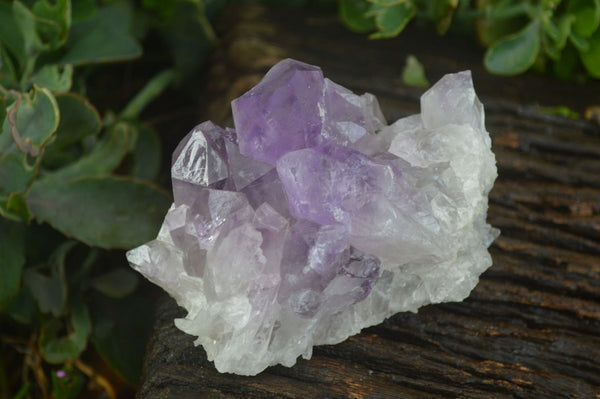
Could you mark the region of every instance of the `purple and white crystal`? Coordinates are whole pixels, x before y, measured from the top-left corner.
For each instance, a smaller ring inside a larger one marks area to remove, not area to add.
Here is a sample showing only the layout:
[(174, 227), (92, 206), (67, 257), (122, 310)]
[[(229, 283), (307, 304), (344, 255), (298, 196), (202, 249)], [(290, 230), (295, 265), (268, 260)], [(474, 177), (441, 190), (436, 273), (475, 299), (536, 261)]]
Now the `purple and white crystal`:
[(186, 318), (174, 320), (177, 327), (197, 338), (219, 371), (253, 376), (273, 364), (293, 365), (299, 355), (309, 359), (314, 345), (336, 343), (400, 311), (415, 311), (425, 304), (463, 300), (476, 285), (480, 274), (492, 264), (487, 248), (499, 232), (486, 223), (487, 196), (496, 177), (495, 159), (484, 123), (483, 107), (476, 96), (469, 71), (445, 76), (421, 97), (422, 112), (387, 125), (374, 95), (359, 96), (323, 77), (320, 68), (289, 59), (276, 64), (256, 87), (232, 102), (235, 129), (223, 129), (208, 121), (196, 126), (174, 151), (172, 169), (174, 202), (156, 239), (127, 253), (130, 265), (164, 289), (188, 312)]

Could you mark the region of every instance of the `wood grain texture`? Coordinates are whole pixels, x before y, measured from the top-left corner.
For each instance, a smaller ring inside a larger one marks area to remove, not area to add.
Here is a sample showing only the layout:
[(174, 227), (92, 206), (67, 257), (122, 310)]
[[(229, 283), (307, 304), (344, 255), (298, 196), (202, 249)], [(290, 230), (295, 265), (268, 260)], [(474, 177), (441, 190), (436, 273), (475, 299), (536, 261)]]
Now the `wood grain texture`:
[(535, 106), (566, 104), (581, 112), (589, 105), (600, 102), (600, 82), (580, 86), (530, 74), (510, 79), (488, 75), (481, 68), (482, 51), (475, 45), (458, 39), (441, 38), (412, 29), (395, 40), (374, 42), (349, 32), (337, 24), (335, 16), (249, 6), (228, 10), (221, 22), (221, 46), (212, 59), (209, 84), (203, 94), (205, 118), (231, 125), (229, 101), (257, 83), (267, 69), (281, 58), (291, 57), (321, 66), (327, 77), (358, 92), (368, 91), (377, 95), (389, 121), (418, 111), (421, 89), (404, 87), (399, 78), (406, 54), (414, 54), (424, 63), (429, 80), (435, 81), (446, 73), (472, 68), (476, 89), (486, 108), (486, 126), (491, 133), (500, 175), (490, 196), (489, 221), (503, 231), (490, 249), (495, 264), (481, 277), (480, 283), (465, 302), (425, 306), (417, 314), (401, 313), (337, 345), (316, 347), (312, 360), (299, 360), (294, 368), (272, 367), (254, 378), (218, 373), (207, 359), (202, 348), (193, 347), (193, 339), (174, 328), (172, 319), (186, 314), (167, 298), (160, 304), (145, 363), (145, 376), (138, 398), (418, 398), (441, 397), (482, 398), (600, 398), (600, 131), (596, 124), (540, 114)]

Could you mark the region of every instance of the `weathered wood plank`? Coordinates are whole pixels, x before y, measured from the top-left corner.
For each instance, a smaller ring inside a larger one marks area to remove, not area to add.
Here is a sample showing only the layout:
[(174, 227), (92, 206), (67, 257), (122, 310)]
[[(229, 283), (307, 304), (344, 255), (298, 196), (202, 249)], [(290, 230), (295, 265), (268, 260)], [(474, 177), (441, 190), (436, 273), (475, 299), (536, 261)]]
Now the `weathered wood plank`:
[(293, 368), (272, 367), (254, 378), (218, 373), (207, 359), (202, 348), (193, 347), (193, 339), (174, 328), (172, 318), (185, 315), (170, 299), (163, 300), (157, 312), (157, 319), (148, 350), (140, 398), (400, 398), (463, 397), (600, 398), (600, 133), (597, 125), (540, 114), (534, 105), (567, 105), (581, 112), (587, 106), (600, 101), (600, 82), (579, 86), (536, 75), (507, 79), (488, 75), (481, 69), (481, 49), (459, 39), (443, 39), (412, 29), (396, 40), (372, 42), (335, 24), (335, 16), (251, 7), (231, 9), (223, 18), (223, 42), (210, 67), (210, 81), (203, 96), (205, 117), (230, 125), (229, 102), (255, 84), (272, 64), (287, 56), (322, 66), (327, 77), (359, 92), (368, 91), (377, 95), (389, 121), (418, 111), (418, 98), (422, 90), (402, 86), (398, 76), (407, 54), (415, 54), (424, 63), (429, 78), (434, 81), (446, 73), (471, 68), (477, 90), (487, 109), (487, 128), (491, 132), (500, 175), (490, 197), (489, 221), (503, 231), (491, 248), (494, 264), (482, 277), (479, 285), (465, 302), (426, 306), (417, 314), (401, 313), (337, 345), (316, 347), (311, 361), (301, 360)]

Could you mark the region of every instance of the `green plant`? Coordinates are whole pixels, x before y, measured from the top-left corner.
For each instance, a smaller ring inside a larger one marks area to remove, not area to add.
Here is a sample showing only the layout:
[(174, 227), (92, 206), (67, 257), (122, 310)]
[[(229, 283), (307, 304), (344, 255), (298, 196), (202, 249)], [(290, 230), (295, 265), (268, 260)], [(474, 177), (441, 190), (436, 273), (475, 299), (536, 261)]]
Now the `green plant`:
[(426, 88), (430, 86), (430, 82), (426, 79), (424, 67), (414, 55), (407, 55), (406, 62), (402, 72), (402, 79), (403, 83), (409, 86), (419, 87)]
[[(139, 283), (137, 275), (124, 266), (124, 254), (113, 250), (131, 248), (153, 238), (171, 201), (170, 196), (153, 182), (160, 171), (161, 148), (158, 133), (139, 119), (141, 111), (169, 85), (188, 76), (202, 61), (202, 54), (187, 58), (183, 55), (192, 47), (207, 50), (215, 39), (206, 16), (220, 7), (224, 1), (181, 0), (166, 2), (144, 0), (142, 8), (134, 8), (134, 1), (57, 0), (15, 1), (0, 0), (0, 271), (0, 322), (2, 326), (0, 340), (0, 397), (34, 397), (75, 398), (88, 380), (104, 387), (109, 396), (115, 396), (110, 383), (83, 361), (81, 356), (90, 344), (125, 381), (135, 384), (140, 375), (141, 359), (149, 326), (151, 309), (137, 290)], [(86, 96), (89, 77), (102, 71), (99, 65), (138, 58), (142, 53), (141, 38), (152, 29), (168, 44), (176, 67), (157, 72), (120, 112), (106, 110), (103, 117)], [(183, 44), (177, 38), (181, 33), (174, 27), (183, 25), (197, 33)]]
[(347, 27), (359, 32), (372, 32), (370, 38), (389, 38), (399, 35), (413, 18), (433, 24), (439, 34), (443, 34), (451, 27), (452, 19), (459, 19), (462, 24), (468, 23), (476, 32), (480, 41), (487, 49), (484, 59), (484, 63), (489, 72), (501, 75), (516, 75), (531, 69), (545, 70), (549, 64), (558, 76), (565, 78), (573, 77), (578, 67), (583, 66), (590, 77), (600, 78), (600, 0), (476, 0), (339, 0), (339, 12)]

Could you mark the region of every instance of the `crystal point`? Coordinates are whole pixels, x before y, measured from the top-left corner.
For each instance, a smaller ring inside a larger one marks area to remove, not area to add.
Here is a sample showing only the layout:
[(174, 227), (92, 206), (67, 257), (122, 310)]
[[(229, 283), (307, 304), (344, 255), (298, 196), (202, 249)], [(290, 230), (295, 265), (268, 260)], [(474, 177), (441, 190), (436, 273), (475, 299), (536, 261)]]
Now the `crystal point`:
[(400, 311), (415, 311), (425, 304), (463, 300), (477, 283), (479, 275), (492, 264), (487, 248), (499, 233), (486, 223), (487, 196), (497, 175), (489, 134), (485, 129), (483, 107), (477, 98), (469, 71), (446, 75), (421, 97), (422, 112), (387, 125), (374, 95), (359, 95), (325, 78), (318, 67), (288, 59), (274, 66), (256, 87), (232, 102), (235, 129), (223, 129), (208, 121), (197, 126), (184, 138), (174, 153), (172, 170), (174, 202), (156, 239), (127, 253), (128, 260), (134, 268), (167, 291), (189, 314), (174, 322), (180, 330), (195, 336), (219, 371), (253, 376), (273, 364), (293, 365), (299, 355), (309, 359), (314, 345), (336, 343)]
[(312, 141), (321, 131), (322, 123), (318, 109), (323, 92), (324, 78), (319, 68), (293, 60), (287, 59), (274, 66), (257, 86), (232, 102), (232, 108), (238, 137), (240, 154), (265, 163), (274, 164), (280, 156), (290, 151), (305, 148), (307, 141)]
[(192, 130), (182, 141), (176, 149), (173, 155), (173, 164), (171, 170), (172, 178), (178, 180), (196, 185), (208, 186), (228, 177), (226, 158), (224, 148), (223, 129), (215, 125), (211, 122), (204, 122)]

